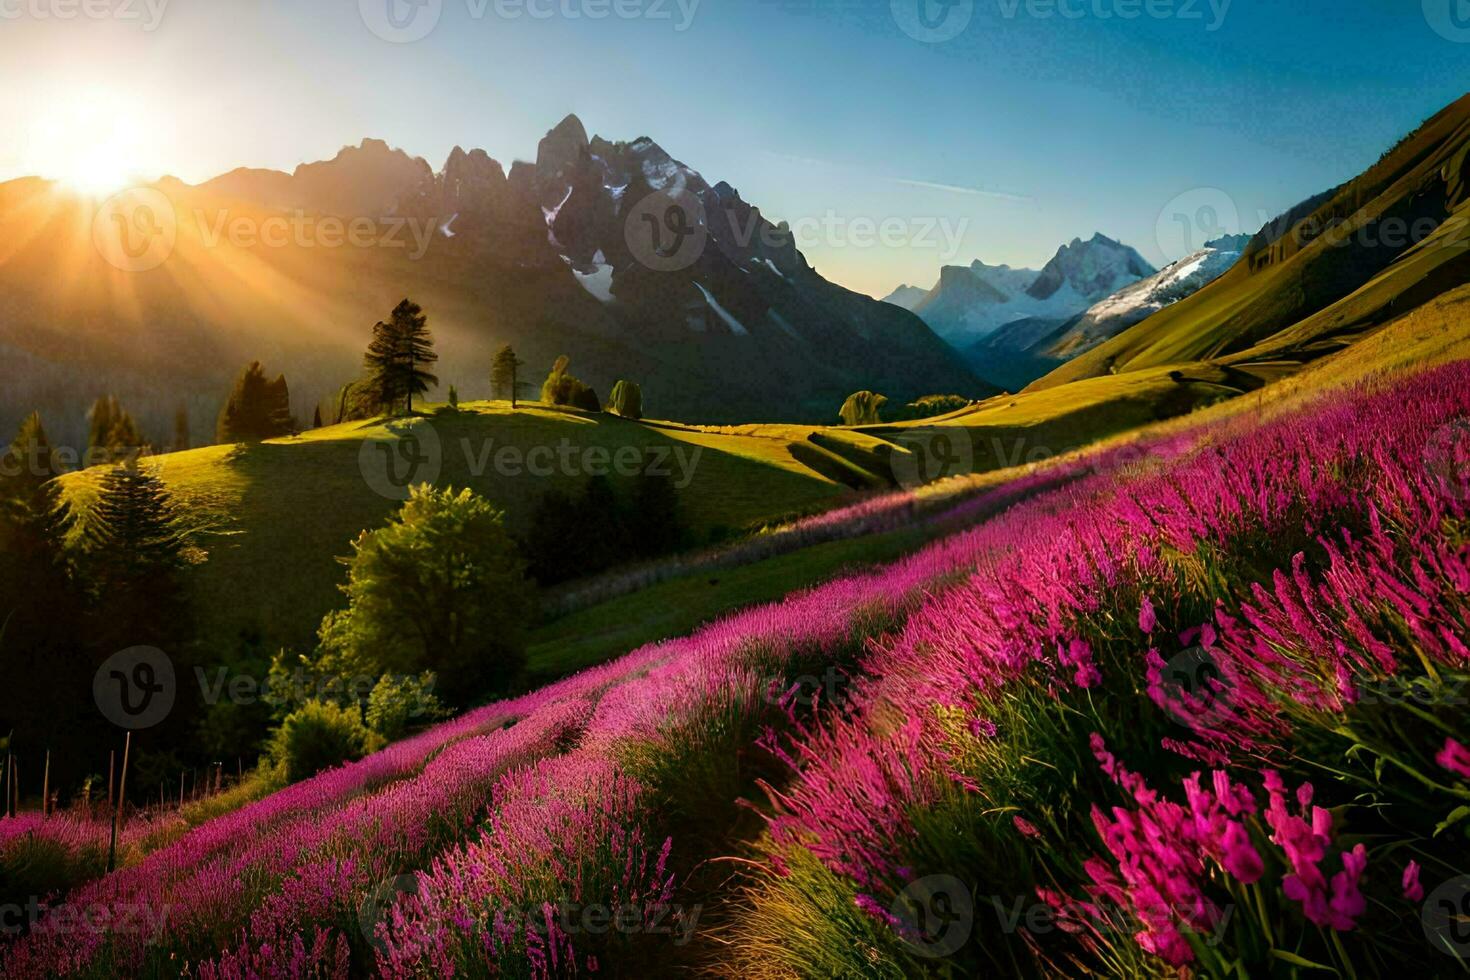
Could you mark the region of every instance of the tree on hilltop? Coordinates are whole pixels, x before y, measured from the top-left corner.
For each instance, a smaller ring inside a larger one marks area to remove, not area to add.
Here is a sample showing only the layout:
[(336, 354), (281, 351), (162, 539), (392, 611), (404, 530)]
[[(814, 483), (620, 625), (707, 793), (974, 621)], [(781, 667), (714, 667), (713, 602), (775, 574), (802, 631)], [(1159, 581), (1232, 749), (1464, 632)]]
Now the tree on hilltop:
[(413, 414), (413, 396), (426, 393), (430, 387), (438, 384), (438, 378), (423, 368), (439, 360), (433, 348), (434, 344), (422, 307), (405, 298), (393, 311), (388, 321), (375, 324), (371, 341), (364, 359), (369, 384), (378, 402), (392, 415), (402, 401), (406, 414)]
[(492, 364), (491, 381), (494, 392), (499, 395), (503, 395), (508, 391), (513, 410), (518, 407), (518, 398), (520, 390), (530, 385), (519, 381), (519, 371), (525, 364), (510, 345), (505, 345), (497, 353)]
[(840, 414), (843, 424), (851, 426), (877, 424), (881, 421), (879, 411), (888, 402), (886, 397), (864, 389), (850, 395), (841, 408)]

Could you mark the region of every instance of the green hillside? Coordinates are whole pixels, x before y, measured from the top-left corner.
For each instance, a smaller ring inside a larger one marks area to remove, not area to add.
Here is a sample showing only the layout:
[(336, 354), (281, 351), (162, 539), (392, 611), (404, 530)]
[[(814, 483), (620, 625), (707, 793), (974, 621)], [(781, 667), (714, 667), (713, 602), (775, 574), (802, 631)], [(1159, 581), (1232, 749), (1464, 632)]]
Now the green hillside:
[(1277, 219), (1258, 234), (1234, 268), (1198, 293), (1157, 313), (1031, 385), (1035, 391), (1082, 379), (1215, 359), (1269, 378), (1338, 349), (1470, 277), (1470, 193), (1470, 96), (1439, 112), (1359, 177)]
[[(689, 481), (678, 493), (686, 520), (697, 535), (821, 508), (841, 500), (847, 488), (796, 460), (790, 440), (769, 436), (738, 436), (525, 405), (513, 413), (508, 403), (476, 403), (421, 419), (346, 423), (254, 445), (217, 446), (154, 457), (149, 461), (173, 493), (200, 553), (189, 577), (205, 637), (224, 641), (244, 630), (258, 630), (269, 645), (308, 645), (321, 616), (341, 600), (336, 588), (345, 575), (337, 560), (361, 530), (380, 526), (401, 502), (374, 489), (384, 486), (380, 442), (391, 446), (410, 436), (439, 445), (437, 484), (472, 488), (506, 511), (508, 526), (517, 533), (527, 529), (536, 501), (551, 489), (574, 490), (585, 482), (583, 452), (592, 463), (625, 447), (664, 452), (675, 482)], [(577, 451), (575, 470), (542, 477), (528, 468), (544, 469), (545, 459), (524, 456), (537, 447), (556, 449), (565, 444)], [(97, 469), (70, 475), (66, 481), (75, 499), (84, 503)], [(525, 470), (497, 472), (494, 454), (509, 447), (525, 459)], [(435, 475), (427, 465), (419, 477)]]

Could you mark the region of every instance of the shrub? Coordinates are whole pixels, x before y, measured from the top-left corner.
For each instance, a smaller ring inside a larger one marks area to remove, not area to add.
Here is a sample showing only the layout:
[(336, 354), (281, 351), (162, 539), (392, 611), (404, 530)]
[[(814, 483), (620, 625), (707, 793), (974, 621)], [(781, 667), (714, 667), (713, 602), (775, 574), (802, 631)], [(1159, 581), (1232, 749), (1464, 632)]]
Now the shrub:
[(886, 397), (864, 389), (850, 395), (841, 408), (840, 414), (843, 424), (853, 426), (859, 425), (878, 424), (881, 420), (878, 412), (888, 402)]
[(438, 680), (432, 672), (425, 672), (417, 677), (384, 675), (374, 687), (369, 697), (366, 712), (366, 722), (374, 732), (388, 742), (398, 741), (413, 729), (444, 718), (449, 714), (433, 692)]
[(971, 404), (971, 400), (959, 395), (942, 395), (937, 394), (924, 396), (906, 405), (895, 413), (892, 421), (904, 421), (925, 419), (947, 414), (967, 407)]
[(286, 780), (295, 782), (342, 763), (360, 759), (375, 748), (378, 740), (362, 721), (360, 709), (354, 706), (345, 708), (334, 703), (312, 700), (286, 717), (272, 739), (271, 754), (285, 769)]
[(593, 389), (568, 373), (569, 358), (564, 355), (556, 360), (551, 371), (542, 387), (541, 400), (544, 404), (574, 407), (593, 412), (599, 412), (603, 409), (601, 403)]
[(642, 401), (641, 388), (638, 384), (624, 380), (618, 380), (613, 388), (607, 408), (612, 413), (627, 418), (636, 420), (642, 418)]

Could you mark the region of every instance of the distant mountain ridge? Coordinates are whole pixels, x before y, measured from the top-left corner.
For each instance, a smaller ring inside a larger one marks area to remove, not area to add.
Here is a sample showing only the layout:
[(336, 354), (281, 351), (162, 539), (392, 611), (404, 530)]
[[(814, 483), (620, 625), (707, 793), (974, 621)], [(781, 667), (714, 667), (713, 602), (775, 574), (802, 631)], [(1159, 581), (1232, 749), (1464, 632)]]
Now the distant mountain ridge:
[(909, 307), (940, 335), (962, 349), (1011, 323), (1024, 320), (1040, 325), (1058, 325), (1088, 308), (1091, 304), (1156, 271), (1135, 249), (1097, 232), (1088, 241), (1077, 238), (1062, 246), (1041, 270), (1019, 269), (1004, 265), (990, 266), (978, 261), (969, 266), (948, 266), (941, 269), (939, 281), (923, 299)]
[[(90, 220), (84, 204), (41, 180), (0, 185), (0, 200), (20, 202), (0, 213), (0, 237), (17, 244), (0, 263), (0, 292), (7, 296), (0, 341), (39, 365), (36, 381), (0, 395), (0, 426), (10, 428), (32, 407), (76, 419), (93, 397), (113, 389), (132, 402), (150, 432), (168, 432), (176, 398), (193, 405), (196, 431), (210, 431), (214, 407), (240, 365), (257, 357), (289, 377), (296, 411), (310, 419), (312, 404), (355, 375), (372, 325), (406, 294), (425, 306), (441, 346), (440, 377), (467, 397), (487, 395), (489, 356), (499, 344), (514, 343), (534, 376), (565, 352), (577, 374), (605, 395), (619, 377), (642, 382), (648, 410), (658, 416), (709, 422), (829, 420), (850, 392), (868, 387), (900, 400), (949, 390), (980, 398), (993, 392), (916, 315), (835, 285), (811, 269), (786, 228), (768, 221), (728, 183), (710, 183), (646, 137), (624, 143), (589, 137), (577, 116), (568, 116), (541, 140), (534, 163), (517, 161), (507, 169), (482, 150), (456, 147), (440, 169), (374, 138), (291, 172), (240, 168), (193, 187), (168, 178), (157, 184), (182, 220), (174, 255), (157, 271), (129, 274), (105, 266), (89, 243), (72, 242)], [(289, 243), (284, 247), (210, 245), (194, 228), (219, 214), (259, 224), (282, 212), (419, 221), (434, 233), (427, 253), (416, 262), (402, 250)], [(671, 201), (680, 205), (696, 245), (671, 266), (653, 245), (641, 209), (663, 222)], [(60, 288), (55, 270), (79, 262), (70, 295)]]
[(1030, 318), (1010, 323), (961, 351), (978, 374), (1011, 390), (1019, 390), (1070, 359), (1086, 352), (1163, 308), (1184, 299), (1222, 275), (1238, 261), (1251, 236), (1242, 233), (1208, 242), (1203, 248), (1151, 275), (1123, 287), (1060, 325), (1046, 319)]

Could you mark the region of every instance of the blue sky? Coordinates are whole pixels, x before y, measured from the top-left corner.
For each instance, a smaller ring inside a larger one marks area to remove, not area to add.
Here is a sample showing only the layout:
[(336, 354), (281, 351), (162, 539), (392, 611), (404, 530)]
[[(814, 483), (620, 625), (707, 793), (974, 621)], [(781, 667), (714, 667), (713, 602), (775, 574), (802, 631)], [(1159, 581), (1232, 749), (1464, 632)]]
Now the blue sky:
[[(879, 296), (900, 282), (931, 285), (940, 264), (983, 260), (1040, 266), (1062, 242), (1099, 231), (1132, 244), (1156, 264), (1178, 256), (1186, 231), (1253, 230), (1263, 219), (1358, 172), (1419, 121), (1464, 92), (1470, 35), (1449, 13), (1453, 1), (1374, 0), (962, 0), (949, 10), (933, 0), (549, 0), (420, 0), (435, 26), (423, 39), (399, 44), (377, 35), (386, 0), (0, 0), (0, 131), (12, 135), (0, 152), (0, 177), (56, 170), (77, 154), (129, 158), (142, 173), (171, 172), (195, 181), (242, 164), (288, 169), (374, 135), (440, 166), (453, 145), (480, 146), (502, 161), (533, 156), (538, 138), (569, 111), (611, 140), (648, 135), (711, 180), (727, 179), (771, 218), (797, 222), (808, 258), (829, 278)], [(915, 13), (919, 2), (951, 38), (928, 44)], [(98, 105), (123, 132), (92, 143)], [(69, 20), (59, 15), (83, 2), (96, 5)], [(891, 232), (876, 242), (870, 228), (886, 221)]]

